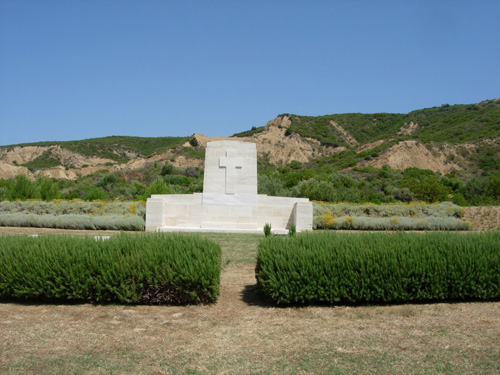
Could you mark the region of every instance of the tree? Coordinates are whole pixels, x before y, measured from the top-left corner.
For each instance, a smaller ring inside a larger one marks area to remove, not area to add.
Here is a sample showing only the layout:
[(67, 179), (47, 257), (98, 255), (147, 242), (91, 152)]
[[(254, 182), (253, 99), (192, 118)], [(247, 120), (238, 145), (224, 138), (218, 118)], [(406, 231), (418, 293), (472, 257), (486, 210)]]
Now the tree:
[(10, 196), (12, 200), (18, 199), (23, 200), (36, 198), (36, 184), (30, 180), (26, 175), (20, 174), (15, 177), (13, 183), (11, 187)]
[(497, 200), (500, 200), (500, 173), (493, 173), (495, 174), (491, 174), (488, 178), (488, 193)]
[(403, 181), (402, 185), (410, 190), (414, 195), (416, 199), (428, 202), (436, 202), (445, 201), (448, 197), (449, 191), (447, 187), (442, 184), (437, 176), (433, 175), (424, 175), (419, 178), (411, 177), (406, 177)]
[(197, 147), (199, 146), (199, 143), (197, 139), (195, 139), (197, 138), (193, 136), (190, 140), (189, 142), (191, 146), (196, 148)]
[(59, 196), (59, 190), (57, 184), (51, 178), (41, 175), (37, 176), (36, 182), (39, 196), (43, 200), (49, 201), (55, 199)]

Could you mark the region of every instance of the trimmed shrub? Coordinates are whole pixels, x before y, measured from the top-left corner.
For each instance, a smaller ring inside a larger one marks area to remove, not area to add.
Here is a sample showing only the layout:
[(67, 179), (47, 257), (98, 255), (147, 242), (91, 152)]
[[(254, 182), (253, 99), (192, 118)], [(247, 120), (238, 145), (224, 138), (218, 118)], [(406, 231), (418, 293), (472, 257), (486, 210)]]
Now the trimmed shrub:
[(134, 236), (120, 235), (105, 241), (97, 241), (92, 238), (80, 238), (65, 236), (43, 236), (36, 238), (16, 236), (0, 237), (0, 299), (21, 299), (45, 301), (62, 301), (104, 303), (151, 304), (189, 304), (214, 302), (219, 295), (221, 262), (221, 249), (216, 243), (193, 236), (151, 234)]
[(141, 201), (137, 202), (117, 202), (95, 201), (91, 202), (78, 200), (66, 201), (68, 200), (55, 200), (50, 202), (35, 200), (27, 201), (6, 201), (0, 202), (0, 214), (4, 214), (19, 213), (19, 212), (40, 215), (46, 214), (57, 215), (75, 214), (78, 215), (108, 215), (115, 214), (117, 215), (134, 214), (141, 217), (145, 217), (145, 203)]
[(459, 219), (465, 214), (463, 208), (448, 202), (432, 204), (414, 202), (407, 204), (360, 204), (313, 202), (314, 216), (314, 229), (343, 229), (366, 230), (470, 230), (470, 224)]
[(69, 214), (65, 215), (40, 215), (24, 213), (15, 213), (13, 214), (0, 214), (0, 226), (21, 227), (56, 228), (62, 229), (105, 230), (143, 231), (145, 227), (144, 219), (136, 215), (129, 214), (127, 215), (115, 215), (97, 216)]
[(29, 201), (0, 202), (0, 226), (35, 227), (70, 229), (88, 229), (140, 231), (144, 230), (145, 202), (111, 202), (101, 201), (87, 202), (78, 200), (72, 201), (57, 200), (48, 202), (33, 200)]
[(314, 229), (335, 229), (358, 230), (419, 230), (448, 231), (467, 230), (471, 229), (469, 223), (455, 218), (445, 217), (435, 217), (431, 216), (427, 217), (415, 218), (395, 216), (390, 218), (372, 217), (363, 216), (357, 217), (348, 216), (334, 217), (327, 215), (314, 217)]
[(431, 233), (421, 234), (398, 233), (394, 234), (376, 233), (348, 234), (328, 233), (304, 234), (291, 237), (269, 237), (260, 242), (258, 250), (256, 272), (258, 284), (263, 293), (277, 304), (396, 302), (469, 299), (487, 300), (500, 298), (500, 232), (476, 234)]

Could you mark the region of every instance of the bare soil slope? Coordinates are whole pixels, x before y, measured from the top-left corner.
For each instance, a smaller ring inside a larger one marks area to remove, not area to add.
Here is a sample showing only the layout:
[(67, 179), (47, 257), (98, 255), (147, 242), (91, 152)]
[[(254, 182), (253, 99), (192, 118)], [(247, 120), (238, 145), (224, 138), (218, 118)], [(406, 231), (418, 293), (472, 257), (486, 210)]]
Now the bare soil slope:
[(277, 165), (285, 165), (293, 161), (307, 162), (313, 159), (321, 156), (339, 152), (346, 148), (335, 148), (322, 145), (318, 140), (311, 138), (306, 138), (294, 133), (290, 135), (285, 135), (287, 128), (290, 126), (291, 122), (288, 116), (282, 116), (268, 122), (265, 127), (264, 131), (260, 132), (248, 137), (208, 137), (201, 134), (195, 134), (195, 136), (202, 147), (206, 147), (206, 143), (212, 141), (226, 140), (241, 141), (256, 143), (259, 158), (265, 158), (271, 163)]
[[(403, 170), (412, 167), (423, 169), (428, 169), (434, 171), (438, 171), (444, 174), (452, 173), (463, 169), (458, 161), (464, 161), (464, 158), (459, 158), (455, 149), (451, 146), (442, 146), (442, 149), (437, 149), (429, 148), (414, 140), (406, 140), (398, 143), (380, 154), (380, 156), (370, 161), (364, 161), (359, 164), (363, 166), (371, 166), (380, 168), (386, 165), (393, 169)], [(453, 159), (449, 156), (453, 154)]]

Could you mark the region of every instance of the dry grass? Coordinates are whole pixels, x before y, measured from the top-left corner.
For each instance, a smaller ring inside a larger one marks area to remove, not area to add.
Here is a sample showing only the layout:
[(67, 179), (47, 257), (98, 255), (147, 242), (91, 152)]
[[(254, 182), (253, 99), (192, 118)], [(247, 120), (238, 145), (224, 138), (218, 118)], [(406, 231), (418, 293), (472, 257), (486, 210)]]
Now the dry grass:
[(253, 260), (259, 235), (206, 235), (221, 243), (227, 264), (222, 275), (221, 299), (214, 305), (185, 307), (61, 305), (0, 303), (0, 373), (5, 374), (348, 374), (352, 373), (421, 374), (431, 373), (500, 374), (500, 302), (346, 307), (277, 308), (266, 305), (256, 291)]
[(473, 223), (473, 229), (479, 231), (497, 230), (500, 229), (500, 206), (489, 206), (487, 207), (464, 207), (465, 211), (464, 220)]

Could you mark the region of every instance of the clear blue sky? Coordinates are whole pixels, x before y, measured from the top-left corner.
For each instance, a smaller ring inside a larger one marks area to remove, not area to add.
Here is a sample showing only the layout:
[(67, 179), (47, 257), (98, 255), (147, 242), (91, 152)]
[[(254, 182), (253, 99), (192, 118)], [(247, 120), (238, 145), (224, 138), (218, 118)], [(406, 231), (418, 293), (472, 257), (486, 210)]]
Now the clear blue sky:
[(382, 112), (405, 113), (417, 109), (445, 104), (465, 104), (500, 97), (500, 1), (355, 1), (233, 0), (220, 1), (100, 0), (0, 0), (0, 145), (52, 140), (71, 140), (113, 135), (156, 136), (177, 136), (201, 133), (212, 136), (228, 135), (262, 125), (281, 113), (308, 115), (356, 112), (369, 113)]

